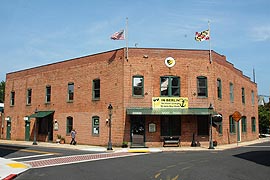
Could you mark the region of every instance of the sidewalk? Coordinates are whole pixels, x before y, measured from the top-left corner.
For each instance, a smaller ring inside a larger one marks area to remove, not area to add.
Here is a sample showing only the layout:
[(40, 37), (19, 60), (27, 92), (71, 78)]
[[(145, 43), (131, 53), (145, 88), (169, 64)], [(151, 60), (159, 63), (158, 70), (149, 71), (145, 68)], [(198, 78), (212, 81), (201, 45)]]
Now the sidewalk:
[[(114, 153), (119, 152), (142, 153), (149, 153), (169, 151), (219, 151), (227, 149), (235, 148), (264, 142), (268, 142), (270, 141), (270, 137), (265, 137), (267, 138), (261, 138), (253, 141), (236, 143), (232, 144), (223, 145), (219, 145), (213, 149), (208, 149), (208, 147), (190, 147), (186, 146), (178, 147), (168, 147), (146, 148), (129, 148), (113, 147), (113, 151), (107, 151), (106, 147), (95, 146), (87, 145), (76, 145), (62, 144), (42, 142), (38, 142), (37, 146), (46, 147), (56, 148), (73, 149), (87, 151), (105, 152)], [(6, 159), (0, 157), (0, 179), (9, 180), (13, 179), (19, 174), (31, 168), (29, 165), (22, 163)], [(0, 144), (10, 145), (15, 144), (13, 145), (32, 146), (32, 142), (28, 141), (20, 141), (4, 140), (0, 139)]]

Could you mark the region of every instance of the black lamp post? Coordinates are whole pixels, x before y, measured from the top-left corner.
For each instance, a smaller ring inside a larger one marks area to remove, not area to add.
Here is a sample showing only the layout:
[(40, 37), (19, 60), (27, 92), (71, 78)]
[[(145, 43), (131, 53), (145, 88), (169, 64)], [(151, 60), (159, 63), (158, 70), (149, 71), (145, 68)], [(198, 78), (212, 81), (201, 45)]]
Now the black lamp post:
[(210, 105), (208, 109), (209, 110), (210, 118), (210, 135), (209, 144), (209, 148), (207, 149), (215, 149), (213, 145), (212, 132), (212, 115), (214, 107), (213, 106), (211, 102)]
[(114, 150), (112, 149), (111, 134), (111, 122), (112, 112), (113, 108), (111, 104), (109, 104), (108, 108), (109, 122), (108, 121), (109, 125), (109, 138), (107, 150)]
[(36, 116), (38, 112), (37, 107), (35, 110), (35, 117), (34, 130), (34, 138), (32, 146), (33, 145), (37, 145), (36, 136), (36, 129), (37, 117)]

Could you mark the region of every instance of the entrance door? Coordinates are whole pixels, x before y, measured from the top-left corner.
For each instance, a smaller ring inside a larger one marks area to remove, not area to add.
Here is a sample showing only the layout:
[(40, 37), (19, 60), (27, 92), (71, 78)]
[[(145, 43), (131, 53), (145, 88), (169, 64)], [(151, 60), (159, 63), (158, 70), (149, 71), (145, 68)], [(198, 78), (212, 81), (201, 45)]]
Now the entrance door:
[(145, 147), (145, 123), (144, 116), (131, 116), (131, 147)]
[(6, 135), (6, 139), (9, 140), (11, 139), (11, 122), (9, 121), (7, 121), (7, 126)]
[(25, 141), (29, 141), (30, 139), (30, 121), (25, 121)]

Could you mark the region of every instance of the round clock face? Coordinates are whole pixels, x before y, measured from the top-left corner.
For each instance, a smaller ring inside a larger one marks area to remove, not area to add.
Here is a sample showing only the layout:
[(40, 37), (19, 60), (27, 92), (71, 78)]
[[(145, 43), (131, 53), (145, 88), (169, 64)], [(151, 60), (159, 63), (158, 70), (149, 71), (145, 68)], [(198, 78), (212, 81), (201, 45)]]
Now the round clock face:
[(175, 62), (174, 58), (170, 57), (167, 57), (165, 60), (165, 62), (166, 66), (170, 68), (174, 66), (176, 62)]

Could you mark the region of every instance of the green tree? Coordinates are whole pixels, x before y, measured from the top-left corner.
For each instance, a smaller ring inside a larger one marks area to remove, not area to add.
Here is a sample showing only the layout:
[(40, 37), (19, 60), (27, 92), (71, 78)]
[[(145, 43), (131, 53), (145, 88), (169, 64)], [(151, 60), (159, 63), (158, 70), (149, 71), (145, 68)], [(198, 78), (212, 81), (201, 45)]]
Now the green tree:
[(269, 131), (270, 124), (269, 115), (270, 114), (269, 110), (269, 106), (270, 102), (267, 103), (263, 106), (259, 106), (259, 129), (260, 133), (268, 133), (270, 132), (266, 132)]
[(5, 98), (5, 81), (1, 81), (0, 86), (0, 103), (3, 103)]

